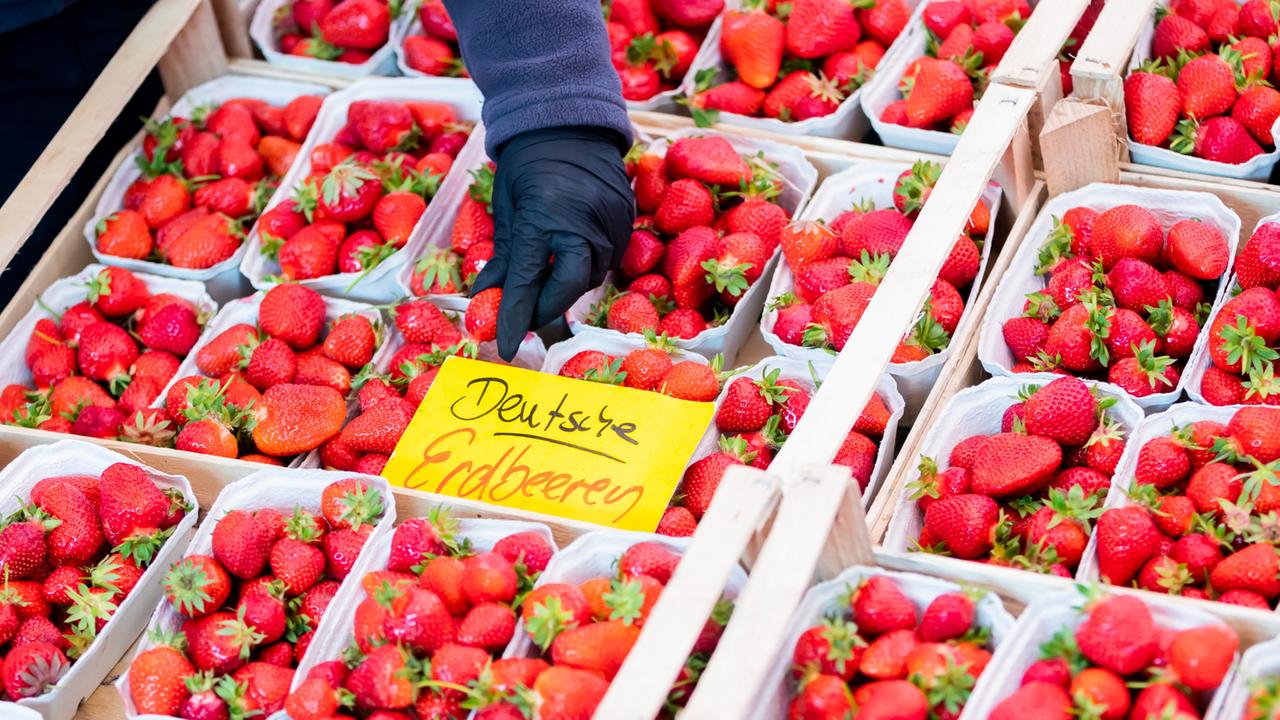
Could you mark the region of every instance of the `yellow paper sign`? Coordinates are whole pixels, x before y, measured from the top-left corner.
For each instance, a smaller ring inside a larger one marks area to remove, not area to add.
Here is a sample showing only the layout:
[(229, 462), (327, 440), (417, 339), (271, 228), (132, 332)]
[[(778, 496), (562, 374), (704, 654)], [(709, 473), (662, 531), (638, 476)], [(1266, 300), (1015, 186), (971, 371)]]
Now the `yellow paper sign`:
[(655, 393), (557, 376), (455, 356), (446, 360), (383, 471), (390, 484), (630, 530), (654, 530), (714, 412), (714, 404), (683, 401)]

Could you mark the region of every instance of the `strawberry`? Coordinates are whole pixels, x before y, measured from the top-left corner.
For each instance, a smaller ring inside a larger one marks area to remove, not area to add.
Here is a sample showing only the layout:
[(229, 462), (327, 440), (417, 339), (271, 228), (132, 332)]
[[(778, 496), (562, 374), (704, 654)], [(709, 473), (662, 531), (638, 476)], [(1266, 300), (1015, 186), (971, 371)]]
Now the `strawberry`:
[(729, 466), (747, 463), (755, 457), (746, 453), (745, 442), (725, 440), (721, 444), (721, 449), (691, 464), (686, 468), (682, 480), (685, 496), (685, 506), (699, 519), (709, 508), (724, 473)]
[(273, 537), (272, 530), (262, 519), (247, 511), (234, 509), (217, 521), (212, 534), (212, 554), (229, 573), (242, 579), (251, 579), (258, 576), (267, 563)]
[(606, 679), (612, 679), (639, 636), (640, 627), (620, 620), (608, 620), (566, 630), (559, 634), (551, 644), (551, 656), (555, 665), (598, 672)]
[(269, 564), (273, 575), (284, 583), (286, 592), (291, 596), (298, 596), (319, 581), (325, 570), (325, 558), (321, 550), (300, 540), (287, 537), (275, 542), (271, 547), (269, 555)]
[(788, 53), (802, 59), (814, 59), (851, 49), (859, 37), (861, 30), (848, 5), (840, 0), (796, 0), (787, 19), (785, 34), (785, 45)]
[(1027, 433), (1051, 438), (1067, 446), (1081, 446), (1088, 440), (1097, 426), (1097, 403), (1086, 384), (1076, 379), (1063, 377), (1053, 381), (1033, 393), (1026, 402), (1023, 419)]
[(473, 339), (482, 342), (496, 339), (498, 313), (502, 298), (502, 288), (489, 288), (473, 296), (466, 312), (464, 320), (466, 329)]
[(731, 63), (742, 81), (754, 88), (765, 89), (774, 84), (781, 66), (786, 40), (786, 28), (782, 21), (767, 13), (761, 2), (747, 2), (740, 10), (727, 10), (722, 17), (721, 51), (727, 61)]
[(1260, 287), (1254, 287), (1244, 291), (1224, 304), (1211, 324), (1209, 330), (1209, 349), (1212, 362), (1217, 368), (1236, 374), (1253, 371), (1260, 371), (1265, 363), (1273, 359), (1274, 353), (1267, 347), (1280, 337), (1280, 303), (1270, 291)]
[(893, 580), (885, 576), (877, 575), (867, 579), (851, 594), (850, 600), (853, 617), (859, 632), (875, 635), (887, 633), (897, 630), (914, 629), (917, 623), (915, 606)]
[(722, 185), (736, 187), (742, 182), (751, 183), (752, 170), (728, 141), (720, 136), (679, 138), (667, 150), (664, 166), (671, 180), (692, 179), (711, 185)]
[(1177, 674), (1180, 682), (1186, 685), (1193, 691), (1212, 691), (1219, 686), (1232, 664), (1239, 642), (1236, 632), (1227, 626), (1214, 624), (1186, 629), (1177, 634), (1170, 649), (1170, 665)]
[(657, 228), (664, 233), (675, 234), (696, 226), (710, 226), (714, 220), (714, 198), (710, 191), (696, 180), (686, 178), (673, 181), (665, 190), (655, 216)]
[(1095, 531), (1097, 545), (1099, 572), (1103, 578), (1116, 585), (1128, 583), (1154, 554), (1160, 536), (1147, 510), (1139, 506), (1129, 506), (1123, 508), (1109, 509), (1099, 517)]
[(1275, 6), (1268, 0), (1249, 0), (1241, 5), (1237, 23), (1238, 32), (1243, 35), (1258, 38), (1266, 39), (1277, 33), (1278, 25)]
[(127, 269), (115, 267), (107, 267), (98, 273), (87, 285), (86, 300), (107, 318), (120, 318), (130, 315), (146, 303), (150, 295), (147, 285), (139, 278)]
[(1238, 281), (1243, 288), (1247, 289), (1260, 286), (1274, 286), (1280, 284), (1280, 223), (1265, 223), (1258, 228), (1241, 249), (1236, 260), (1236, 270)]
[(190, 618), (204, 617), (224, 605), (230, 593), (231, 583), (228, 574), (214, 557), (206, 555), (190, 555), (170, 568), (164, 580), (165, 597), (177, 611)]
[(1128, 675), (1144, 668), (1150, 663), (1156, 651), (1156, 645), (1153, 636), (1154, 623), (1150, 611), (1142, 601), (1132, 596), (1122, 595), (1103, 599), (1091, 607), (1087, 618), (1075, 631), (1076, 642), (1084, 657), (1102, 667), (1123, 675)]
[(1183, 50), (1192, 57), (1207, 53), (1210, 49), (1210, 40), (1208, 35), (1200, 25), (1177, 14), (1171, 14), (1166, 16), (1156, 24), (1154, 37), (1152, 43), (1152, 57), (1163, 60), (1175, 60)]
[(972, 19), (969, 8), (960, 0), (939, 0), (928, 4), (922, 16), (925, 27), (938, 37), (945, 38), (958, 26), (970, 24)]
[(271, 387), (262, 396), (261, 404), (253, 409), (257, 422), (252, 432), (253, 439), (259, 450), (265, 454), (280, 457), (293, 455), (313, 449), (338, 433), (346, 416), (345, 402), (341, 393), (327, 386), (284, 384)]
[(1057, 443), (1047, 438), (1006, 432), (990, 436), (983, 442), (974, 459), (972, 486), (975, 492), (999, 497), (1009, 495), (1025, 494), (1043, 486), (1061, 463), (1063, 454)]
[(413, 411), (402, 402), (384, 402), (370, 408), (351, 420), (342, 430), (340, 436), (342, 442), (356, 451), (363, 453), (378, 453), (388, 455), (392, 452), (412, 419)]
[(129, 669), (127, 689), (138, 713), (151, 713), (161, 715), (176, 715), (190, 694), (186, 686), (186, 679), (195, 674), (195, 669), (185, 656), (180, 641), (162, 636), (157, 644), (139, 653), (134, 659)]
[(283, 283), (268, 290), (261, 300), (258, 311), (258, 323), (263, 332), (272, 337), (280, 339), (296, 350), (302, 350), (314, 345), (324, 327), (325, 317), (325, 304), (320, 295), (311, 289), (297, 284)]
[(179, 356), (185, 356), (195, 344), (201, 332), (201, 324), (195, 312), (186, 305), (173, 303), (163, 307), (155, 313), (149, 313), (137, 325), (136, 332), (143, 345), (149, 349), (166, 351)]
[(1020, 687), (994, 707), (988, 717), (992, 720), (1020, 720), (1026, 718), (1035, 718), (1039, 720), (1068, 720), (1073, 716), (1071, 712), (1073, 705), (1072, 699), (1063, 687), (1043, 681), (1032, 681)]
[(686, 507), (673, 507), (666, 509), (655, 530), (656, 534), (674, 537), (691, 537), (696, 530), (697, 522), (692, 513)]
[(391, 18), (387, 5), (374, 0), (342, 0), (320, 19), (318, 26), (324, 41), (337, 47), (373, 51), (385, 44), (389, 34)]
[(1170, 144), (1171, 149), (1186, 154), (1194, 153), (1198, 157), (1213, 161), (1234, 164), (1244, 163), (1263, 152), (1262, 147), (1255, 141), (1241, 121), (1233, 117), (1211, 117), (1201, 122), (1187, 120), (1179, 123), (1177, 135)]
[(696, 361), (687, 360), (675, 363), (662, 381), (659, 392), (676, 398), (698, 402), (711, 402), (719, 394), (720, 388), (716, 371), (710, 367)]
[[(548, 717), (563, 718), (567, 720), (587, 720), (592, 717), (599, 703), (603, 699), (609, 683), (596, 673), (569, 667), (562, 667), (558, 664), (536, 675), (533, 690), (541, 700), (540, 712)], [(618, 631), (622, 635), (629, 636), (633, 634), (628, 631)], [(624, 648), (622, 645), (612, 648), (614, 653)], [(624, 645), (628, 650), (630, 645)]]
[(202, 373), (212, 376), (219, 376), (229, 371), (241, 361), (240, 347), (252, 343), (256, 338), (257, 332), (254, 326), (244, 323), (239, 323), (224, 330), (199, 349), (196, 354), (196, 364)]
[(911, 14), (911, 8), (902, 0), (876, 0), (872, 2), (861, 0), (856, 6), (858, 10), (858, 19), (867, 35), (884, 47), (890, 46), (906, 27)]
[[(691, 107), (699, 111), (713, 111), (752, 116), (760, 112), (765, 99), (765, 92), (740, 80), (735, 80), (697, 91), (690, 103)], [(639, 175), (637, 181), (637, 206), (648, 213), (656, 209), (656, 205), (640, 204)]]
[(911, 229), (912, 221), (902, 214), (893, 209), (886, 208), (861, 214), (853, 218), (844, 225), (840, 238), (840, 249), (842, 254), (859, 260), (864, 252), (874, 256), (882, 254), (892, 258), (897, 254)]
[(932, 60), (922, 64), (914, 77), (914, 86), (906, 101), (906, 113), (909, 127), (928, 128), (938, 122), (949, 119), (972, 106), (974, 94), (973, 87), (965, 73), (959, 66), (949, 60)]
[(467, 599), (473, 604), (485, 602), (510, 602), (515, 597), (517, 586), (517, 574), (511, 562), (497, 553), (487, 552), (465, 558), (462, 579), (462, 590)]
[(837, 237), (822, 221), (796, 221), (785, 226), (780, 235), (780, 242), (784, 256), (791, 267), (797, 270), (812, 262), (826, 259), (835, 255), (838, 250), (839, 244)]
[(963, 636), (973, 628), (976, 612), (974, 601), (964, 592), (950, 592), (935, 597), (926, 608), (921, 618), (917, 631), (924, 642), (939, 642), (949, 640)]
[(875, 285), (864, 282), (854, 282), (826, 293), (820, 297), (813, 307), (813, 324), (805, 331), (804, 342), (806, 346), (822, 347), (828, 344), (838, 350), (842, 349), (857, 325), (871, 298), (875, 291)]
[(106, 255), (134, 259), (145, 259), (152, 253), (153, 239), (144, 217), (137, 211), (125, 209), (116, 212), (99, 222), (95, 229), (97, 234), (95, 245), (98, 251)]

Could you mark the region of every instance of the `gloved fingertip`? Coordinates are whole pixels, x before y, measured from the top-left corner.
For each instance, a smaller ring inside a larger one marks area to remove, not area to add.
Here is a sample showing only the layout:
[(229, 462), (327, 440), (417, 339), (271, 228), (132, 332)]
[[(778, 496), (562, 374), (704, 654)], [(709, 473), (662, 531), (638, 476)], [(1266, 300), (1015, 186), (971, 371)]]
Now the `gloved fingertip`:
[(485, 266), (477, 276), (469, 292), (469, 296), (473, 297), (480, 292), (489, 289), (503, 286), (505, 282), (507, 273), (507, 263), (505, 258), (493, 257)]

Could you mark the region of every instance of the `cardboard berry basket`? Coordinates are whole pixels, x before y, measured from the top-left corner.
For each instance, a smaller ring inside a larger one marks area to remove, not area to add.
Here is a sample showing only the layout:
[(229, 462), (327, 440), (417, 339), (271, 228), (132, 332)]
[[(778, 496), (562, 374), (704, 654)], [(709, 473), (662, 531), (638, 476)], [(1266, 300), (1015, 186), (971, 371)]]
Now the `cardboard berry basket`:
[[(642, 349), (648, 346), (646, 341), (633, 334), (615, 334), (609, 337), (597, 337), (593, 335), (577, 335), (553, 345), (547, 349), (544, 361), (538, 369), (547, 374), (558, 374), (563, 365), (577, 353), (588, 350), (597, 350), (616, 357), (621, 357), (634, 350)], [(674, 362), (688, 360), (705, 365), (709, 364), (709, 360), (704, 356), (677, 347), (672, 349), (670, 354)]]
[[(1221, 311), (1226, 302), (1238, 292), (1238, 284), (1230, 266), (1220, 302), (1215, 303), (1214, 307), (1204, 325), (1205, 342), (1198, 344), (1196, 350), (1188, 361), (1183, 374), (1185, 388), (1190, 399), (1198, 403), (1208, 403), (1201, 392), (1202, 382), (1206, 371), (1213, 363), (1209, 348), (1208, 331)], [(1257, 230), (1266, 224), (1280, 222), (1280, 212), (1276, 212), (1259, 219), (1249, 235), (1240, 234), (1238, 247), (1243, 247)]]
[[(904, 465), (914, 468), (924, 456), (935, 459), (940, 471), (946, 469), (946, 461), (953, 447), (962, 440), (977, 434), (992, 434), (1000, 431), (1003, 413), (1008, 406), (1016, 402), (1019, 390), (1028, 385), (1046, 385), (1058, 376), (1038, 373), (1007, 377), (997, 377), (955, 394), (938, 415), (931, 419), (931, 428), (911, 456), (900, 459)], [(913, 545), (923, 527), (923, 514), (905, 490), (896, 496), (887, 532), (882, 541), (882, 547), (888, 551), (902, 553), (913, 552)], [(1142, 410), (1119, 388), (1107, 383), (1084, 381), (1103, 398), (1115, 399), (1115, 404), (1107, 409), (1108, 416), (1119, 423), (1131, 445), (1133, 432), (1143, 420)], [(936, 563), (971, 563), (975, 562), (921, 553), (916, 553)], [(1114, 478), (1121, 478), (1118, 468)]]
[[(173, 377), (154, 402), (152, 407), (163, 408), (168, 391), (181, 379), (193, 375), (203, 375), (196, 363), (196, 355), (201, 349), (228, 328), (241, 323), (257, 326), (259, 307), (265, 294), (261, 292), (226, 303), (222, 308), (206, 325), (200, 337)], [(327, 325), (346, 314), (359, 314), (369, 319), (375, 327), (384, 329), (381, 343), (374, 352), (372, 363), (376, 364), (392, 352), (386, 340), (384, 319), (380, 310), (366, 304), (324, 296), (326, 310), (325, 317)]]
[[(1005, 642), (983, 674), (984, 681), (978, 684), (960, 718), (977, 720), (988, 717), (991, 711), (1021, 685), (1021, 678), (1025, 668), (1040, 657), (1040, 646), (1062, 628), (1076, 629), (1086, 619), (1082, 610), (1085, 600), (1079, 589), (1065, 588), (1039, 597), (1020, 614), (1011, 637)], [(1184, 605), (1165, 596), (1143, 593), (1139, 597), (1149, 607), (1154, 621), (1159, 625), (1177, 630), (1212, 624), (1224, 624), (1222, 620), (1198, 608)], [(1226, 718), (1221, 713), (1228, 677), (1213, 694), (1205, 718)]]
[[(24, 359), (25, 349), (37, 322), (42, 319), (50, 318), (57, 322), (57, 315), (74, 305), (86, 300), (86, 285), (104, 269), (104, 265), (90, 264), (73, 276), (61, 278), (51, 283), (37, 295), (29, 310), (15, 324), (0, 347), (0, 384), (18, 383), (30, 386), (33, 382), (31, 372)], [(173, 293), (193, 303), (202, 317), (211, 318), (219, 309), (200, 282), (139, 273), (134, 274), (146, 284), (150, 293)], [(213, 321), (206, 319), (206, 330)], [(193, 346), (189, 356), (196, 352)]]
[(1251, 684), (1255, 681), (1280, 677), (1280, 637), (1253, 646), (1244, 652), (1221, 692), (1218, 717), (1228, 720), (1248, 717), (1245, 712), (1252, 694)]
[[(898, 86), (904, 72), (912, 61), (925, 55), (929, 34), (922, 17), (929, 0), (923, 0), (918, 11), (895, 43), (895, 52), (885, 56), (872, 79), (862, 88), (860, 101), (862, 110), (873, 128), (884, 144), (893, 147), (950, 156), (959, 141), (960, 135), (930, 129), (914, 128), (882, 121), (881, 117), (888, 106), (902, 97)], [(1007, 52), (1014, 53), (1018, 38), (1031, 26), (1037, 13), (1033, 12), (1026, 26), (1015, 37), (1014, 43)], [(1034, 31), (1024, 42), (1033, 42), (1032, 38), (1039, 36)], [(1033, 10), (1038, 6), (1038, 0), (1029, 0)]]
[[(783, 645), (774, 653), (766, 684), (757, 700), (758, 706), (751, 720), (772, 720), (786, 717), (795, 684), (791, 676), (792, 652), (800, 635), (829, 615), (850, 610), (847, 600), (842, 601), (848, 591), (873, 576), (884, 576), (895, 582), (921, 613), (939, 595), (961, 591), (963, 587), (951, 582), (918, 574), (887, 571), (873, 567), (851, 567), (833, 578), (810, 588), (791, 617)], [(991, 649), (997, 654), (1013, 636), (1014, 620), (996, 594), (987, 592), (976, 602), (975, 625), (989, 630)], [(990, 664), (977, 680), (977, 686), (987, 681), (991, 668)]]
[[(1276, 148), (1275, 134), (1280, 133), (1280, 118), (1272, 126), (1273, 150), (1254, 157), (1242, 164), (1232, 164), (1208, 160), (1192, 155), (1183, 154), (1167, 148), (1143, 144), (1127, 137), (1128, 149), (1133, 162), (1140, 165), (1147, 165), (1199, 174), (1266, 182), (1280, 159), (1280, 148)], [(1135, 70), (1151, 58), (1155, 26), (1155, 13), (1148, 13), (1140, 27), (1125, 75)], [(1156, 5), (1159, 10), (1168, 10), (1168, 0), (1158, 0)], [(1240, 5), (1246, 0), (1234, 0)]]
[[(900, 173), (911, 170), (911, 164), (866, 162), (857, 164), (824, 180), (805, 207), (802, 219), (831, 221), (856, 203), (869, 199), (879, 208), (893, 207), (895, 181)], [(996, 223), (992, 222), (981, 242), (981, 259), (978, 273), (964, 298), (965, 310), (947, 348), (920, 361), (890, 364), (889, 370), (906, 400), (908, 418), (914, 418), (935, 384), (955, 345), (972, 331), (980, 315), (971, 309), (979, 295), (996, 240)], [(790, 358), (810, 360), (830, 359), (831, 355), (827, 350), (793, 345), (782, 340), (773, 331), (778, 315), (777, 310), (766, 307), (760, 323), (761, 335), (778, 354)], [(784, 261), (779, 261), (768, 290), (768, 300), (789, 292), (795, 288), (795, 277), (792, 268)], [(990, 183), (981, 196), (994, 218), (998, 215), (1003, 194), (999, 186)]]
[[(781, 142), (691, 128), (676, 132), (651, 144), (649, 150), (663, 156), (671, 143), (682, 137), (720, 135), (730, 142), (741, 155), (755, 155), (760, 152), (769, 162), (776, 163), (785, 187), (777, 201), (793, 218), (801, 214), (818, 180), (818, 171), (798, 149)], [(724, 324), (709, 329), (690, 339), (674, 339), (675, 345), (709, 357), (722, 353), (727, 363), (732, 363), (738, 351), (747, 338), (763, 305), (770, 275), (776, 263), (779, 252), (774, 252), (761, 275), (741, 296)], [(592, 326), (585, 322), (591, 307), (604, 296), (604, 288), (598, 287), (587, 292), (565, 314), (573, 334), (618, 335), (617, 331)], [(606, 278), (605, 285), (613, 283), (611, 276)]]
[[(1026, 294), (1043, 290), (1047, 280), (1034, 272), (1039, 251), (1051, 231), (1054, 219), (1072, 207), (1083, 206), (1101, 212), (1122, 204), (1135, 204), (1146, 208), (1156, 215), (1166, 233), (1173, 224), (1182, 219), (1195, 218), (1212, 225), (1222, 233), (1231, 251), (1228, 265), (1213, 294), (1213, 306), (1218, 307), (1225, 298), (1241, 226), (1240, 217), (1220, 199), (1204, 192), (1192, 192), (1103, 184), (1092, 184), (1078, 190), (1057, 196), (1044, 206), (1009, 268), (1000, 281), (980, 332), (979, 357), (985, 369), (993, 375), (1004, 376), (1012, 375), (1013, 357), (1003, 338), (1001, 330), (1004, 321), (1022, 315)], [(1137, 404), (1147, 410), (1161, 410), (1177, 400), (1188, 380), (1185, 370), (1173, 390), (1133, 399)], [(1191, 359), (1203, 352), (1207, 337), (1207, 322), (1198, 335)]]
[[(1104, 509), (1119, 508), (1134, 504), (1128, 494), (1129, 489), (1136, 482), (1134, 478), (1138, 457), (1143, 445), (1154, 438), (1168, 436), (1176, 429), (1200, 420), (1212, 420), (1226, 425), (1239, 407), (1217, 407), (1191, 402), (1184, 402), (1173, 405), (1164, 411), (1147, 417), (1128, 434), (1125, 450), (1117, 465), (1112, 484), (1104, 503)], [(1101, 582), (1098, 565), (1096, 538), (1091, 537), (1080, 563), (1076, 576), (1080, 581)]]
[[(266, 508), (289, 510), (296, 505), (319, 514), (322, 491), (329, 483), (346, 478), (363, 479), (384, 500), (384, 514), (370, 533), (347, 578), (343, 580), (343, 587), (356, 583), (370, 569), (373, 558), (370, 548), (376, 543), (385, 541), (395, 523), (396, 513), (386, 481), (379, 477), (348, 472), (340, 473), (324, 471), (270, 468), (252, 474), (222, 490), (217, 499), (206, 511), (203, 519), (183, 557), (212, 553), (212, 534), (217, 523), (229, 510), (256, 510)], [(155, 609), (145, 627), (149, 630), (178, 630), (185, 620), (163, 597), (160, 577), (153, 580), (155, 597), (150, 607)], [(116, 683), (125, 717), (152, 720), (169, 716), (137, 713), (128, 692), (128, 674), (127, 669)], [(144, 633), (129, 662), (153, 645)], [(181, 558), (175, 557), (163, 565), (162, 573)]]
[[(292, 168), (266, 206), (264, 212), (289, 199), (311, 171), (311, 151), (319, 144), (331, 141), (347, 123), (347, 111), (352, 103), (363, 100), (387, 100), (396, 101), (417, 100), (447, 103), (454, 108), (460, 120), (479, 122), (481, 95), (471, 80), (455, 78), (394, 79), (375, 78), (363, 80), (326, 98), (313, 127)], [(299, 282), (326, 295), (376, 302), (391, 300), (400, 294), (395, 282), (396, 271), (406, 258), (405, 247), (366, 273), (341, 273)], [(262, 237), (255, 226), (248, 236), (240, 270), (256, 289), (265, 289), (274, 284), (273, 278), (279, 271), (279, 265), (262, 254)], [(424, 211), (413, 231), (414, 236), (422, 231), (427, 215)], [(428, 208), (436, 203), (434, 197), (428, 204)]]
[(295, 30), (290, 12), (291, 0), (262, 0), (254, 11), (249, 27), (249, 35), (269, 64), (294, 73), (356, 78), (378, 75), (397, 75), (397, 69), (394, 49), (402, 40), (412, 19), (416, 14), (415, 3), (404, 3), (398, 16), (392, 18), (387, 42), (371, 54), (365, 62), (358, 64), (322, 60), (310, 57), (291, 55), (280, 51), (277, 30), (281, 27)]
[[(119, 604), (115, 613), (83, 655), (73, 663), (55, 690), (36, 697), (21, 700), (16, 704), (37, 712), (46, 720), (68, 720), (74, 716), (80, 703), (94, 693), (146, 624), (146, 619), (162, 595), (161, 580), (170, 563), (181, 557), (191, 539), (199, 510), (187, 512), (161, 547), (131, 593)], [(29, 449), (10, 462), (0, 474), (0, 513), (7, 516), (17, 510), (21, 502), (27, 500), (33, 486), (42, 479), (62, 475), (88, 473), (99, 474), (110, 465), (122, 462), (140, 465), (159, 487), (176, 489), (195, 508), (196, 497), (186, 477), (165, 473), (131, 458), (90, 443), (74, 440), (63, 440), (46, 446)]]
[[(353, 571), (351, 575), (352, 581), (344, 583), (332, 600), (316, 633), (316, 640), (298, 666), (291, 689), (295, 689), (306, 677), (308, 671), (317, 664), (340, 658), (344, 649), (353, 642), (352, 621), (356, 608), (367, 596), (360, 580), (364, 573), (386, 569), (389, 560), (393, 531), (389, 530), (376, 538), (371, 538), (362, 553), (361, 561), (368, 559), (359, 576)], [(458, 521), (455, 536), (468, 541), (475, 552), (489, 551), (502, 538), (518, 533), (532, 531), (540, 535), (558, 552), (551, 530), (543, 523), (496, 519), (464, 519)], [(439, 497), (440, 509), (449, 512), (449, 498)], [(274, 716), (278, 720), (288, 718), (287, 712)]]
[[(873, 81), (869, 80), (843, 100), (836, 111), (830, 115), (793, 122), (785, 122), (775, 118), (750, 116), (727, 112), (719, 112), (719, 123), (756, 129), (779, 135), (800, 135), (859, 140), (866, 135), (868, 128), (867, 115), (864, 110), (866, 93)], [(700, 71), (715, 70), (717, 83), (730, 80), (736, 76), (730, 63), (724, 59), (721, 49), (723, 15), (713, 23), (701, 48), (679, 89), (679, 93), (690, 98), (696, 94), (696, 77)], [(889, 67), (896, 64), (896, 59), (910, 44), (908, 37), (912, 28), (920, 25), (918, 20), (929, 0), (907, 0), (913, 11), (907, 26), (888, 47), (872, 77), (877, 77)]]
[[(222, 302), (242, 295), (246, 287), (238, 268), (247, 246), (243, 241), (234, 255), (211, 267), (203, 270), (178, 268), (166, 263), (129, 259), (103, 254), (96, 249), (97, 225), (122, 207), (127, 188), (143, 175), (138, 163), (144, 155), (140, 146), (130, 153), (125, 163), (117, 165), (97, 203), (93, 216), (84, 223), (84, 235), (96, 259), (103, 264), (120, 266), (131, 270), (204, 283), (210, 294)], [(215, 106), (235, 98), (256, 98), (280, 107), (303, 95), (327, 95), (331, 88), (315, 83), (242, 75), (226, 75), (189, 89), (172, 107), (167, 116), (189, 117), (202, 106)]]

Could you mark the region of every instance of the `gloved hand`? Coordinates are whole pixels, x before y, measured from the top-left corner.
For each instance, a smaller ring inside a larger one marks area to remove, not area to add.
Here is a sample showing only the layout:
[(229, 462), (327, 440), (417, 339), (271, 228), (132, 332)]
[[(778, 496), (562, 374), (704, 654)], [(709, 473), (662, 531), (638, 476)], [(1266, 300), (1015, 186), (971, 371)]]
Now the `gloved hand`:
[(499, 354), (506, 360), (512, 359), (526, 334), (555, 320), (588, 290), (601, 284), (607, 271), (618, 264), (627, 245), (634, 218), (634, 195), (625, 171), (617, 133), (600, 127), (562, 127), (530, 131), (514, 137), (499, 149), (491, 204), (495, 224), (494, 255), (477, 277), (471, 294), (495, 287), (503, 288), (497, 327)]

